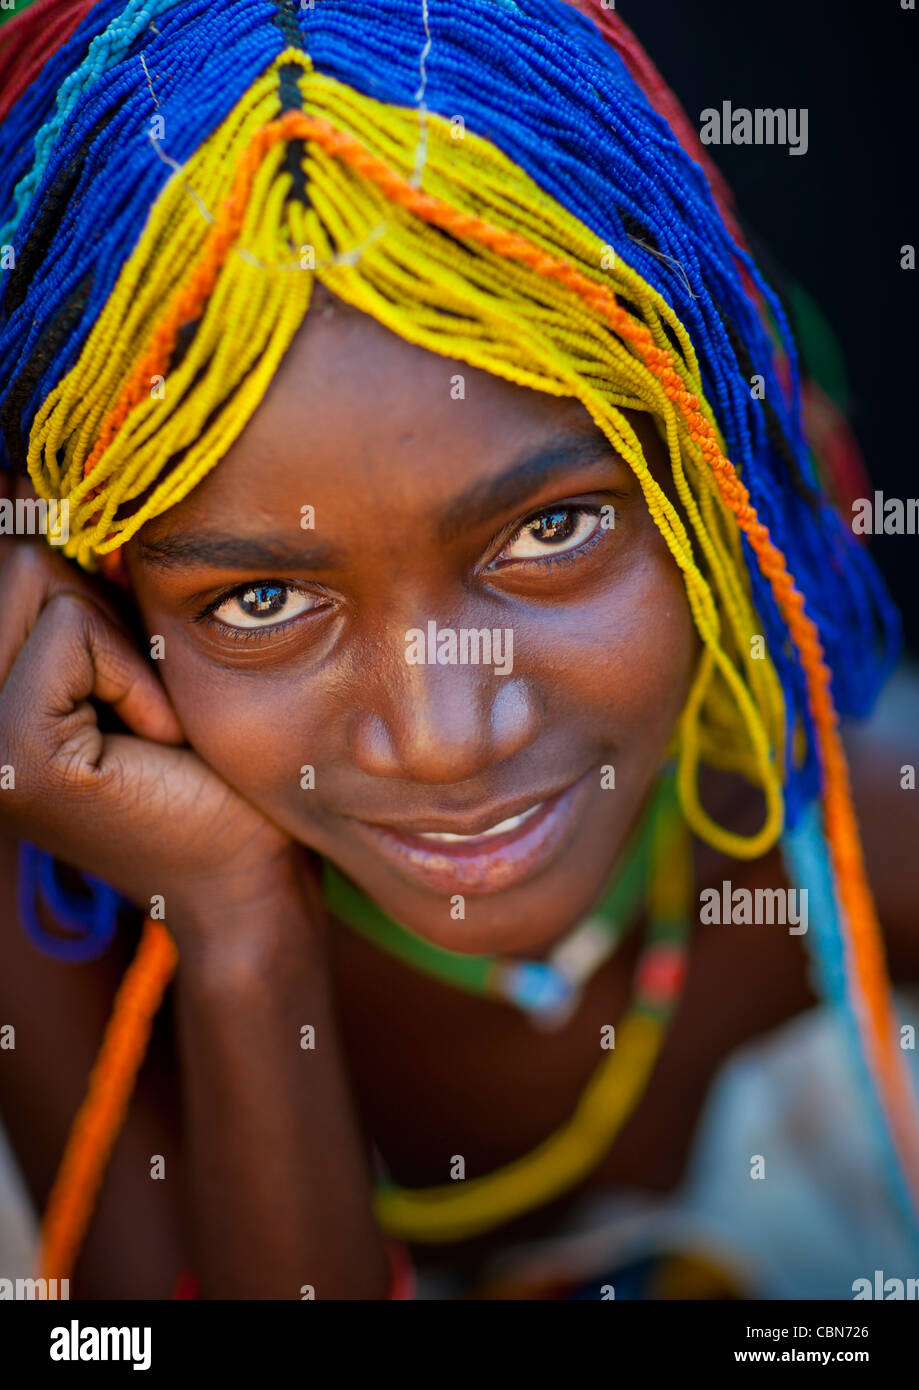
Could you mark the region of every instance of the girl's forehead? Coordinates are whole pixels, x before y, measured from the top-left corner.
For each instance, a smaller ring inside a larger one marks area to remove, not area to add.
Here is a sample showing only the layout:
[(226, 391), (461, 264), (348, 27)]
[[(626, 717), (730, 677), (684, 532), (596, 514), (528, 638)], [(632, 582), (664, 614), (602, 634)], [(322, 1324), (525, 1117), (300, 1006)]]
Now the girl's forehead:
[(548, 430), (590, 428), (590, 416), (577, 399), (532, 389), (457, 359), (414, 344), (325, 290), (318, 300), (314, 299), (261, 404), (220, 465), (222, 474), (236, 462), (244, 466), (277, 452), (311, 454), (317, 459), (372, 460), (382, 449), (394, 462), (424, 451), (428, 471), (436, 471), (438, 457), (473, 448), (476, 454), (501, 454)]
[(594, 459), (615, 462), (609, 444), (577, 400), (552, 397), (488, 377), (480, 400), (452, 401), (449, 388), (451, 363), (439, 361), (424, 387), (412, 373), (412, 361), (381, 375), (369, 390), (358, 364), (346, 354), (318, 379), (289, 370), (273, 387), (251, 422), (220, 463), (187, 497), (154, 520), (144, 531), (165, 534), (194, 516), (203, 523), (242, 517), (283, 518), (302, 502), (322, 506), (323, 526), (359, 530), (371, 514), (378, 522), (429, 521), (448, 510), (454, 498), (477, 488), (485, 489), (505, 474), (520, 476), (520, 493), (526, 493), (521, 468), (524, 458), (550, 449), (575, 464)]

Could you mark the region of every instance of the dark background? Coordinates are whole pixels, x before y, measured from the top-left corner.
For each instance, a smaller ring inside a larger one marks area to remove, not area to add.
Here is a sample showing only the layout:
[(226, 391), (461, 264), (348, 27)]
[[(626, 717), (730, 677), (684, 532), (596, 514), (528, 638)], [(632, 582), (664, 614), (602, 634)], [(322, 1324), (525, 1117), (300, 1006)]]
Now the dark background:
[[(637, 36), (699, 130), (701, 111), (729, 99), (734, 107), (808, 108), (808, 153), (793, 157), (784, 146), (708, 146), (708, 152), (734, 191), (742, 221), (768, 247), (775, 261), (818, 301), (844, 352), (851, 403), (850, 415), (873, 485), (891, 497), (918, 497), (919, 357), (916, 324), (919, 272), (900, 269), (900, 246), (919, 243), (915, 182), (919, 168), (919, 121), (916, 104), (919, 81), (919, 11), (903, 11), (898, 0), (618, 0), (617, 11)], [(919, 654), (919, 605), (916, 601), (919, 536), (875, 536), (870, 547), (899, 605), (912, 651)]]

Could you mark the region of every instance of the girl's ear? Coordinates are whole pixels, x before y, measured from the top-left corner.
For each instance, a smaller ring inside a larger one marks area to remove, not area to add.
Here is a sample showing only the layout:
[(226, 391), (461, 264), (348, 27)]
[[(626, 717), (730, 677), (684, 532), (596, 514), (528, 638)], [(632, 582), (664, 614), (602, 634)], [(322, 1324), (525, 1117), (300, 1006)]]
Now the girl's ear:
[(101, 574), (108, 580), (126, 591), (130, 589), (130, 582), (121, 547), (99, 557), (99, 566)]
[[(100, 573), (108, 580), (126, 591), (131, 587), (121, 548), (100, 557)], [(13, 477), (6, 473), (0, 475), (0, 497), (8, 496), (14, 499), (37, 499), (38, 495), (35, 491), (30, 477), (23, 474), (17, 474)]]

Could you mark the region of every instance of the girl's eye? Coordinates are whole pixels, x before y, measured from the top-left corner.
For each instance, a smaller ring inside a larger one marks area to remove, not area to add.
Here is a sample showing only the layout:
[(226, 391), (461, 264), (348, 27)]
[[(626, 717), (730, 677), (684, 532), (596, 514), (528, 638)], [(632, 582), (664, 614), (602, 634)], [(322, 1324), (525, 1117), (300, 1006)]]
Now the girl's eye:
[(266, 628), (286, 622), (319, 605), (321, 601), (286, 584), (274, 582), (259, 582), (240, 589), (209, 610), (209, 617), (228, 627), (242, 629)]
[(567, 505), (548, 508), (529, 519), (516, 533), (499, 557), (499, 561), (537, 559), (576, 550), (594, 535), (599, 526), (600, 518), (597, 509), (580, 506)]

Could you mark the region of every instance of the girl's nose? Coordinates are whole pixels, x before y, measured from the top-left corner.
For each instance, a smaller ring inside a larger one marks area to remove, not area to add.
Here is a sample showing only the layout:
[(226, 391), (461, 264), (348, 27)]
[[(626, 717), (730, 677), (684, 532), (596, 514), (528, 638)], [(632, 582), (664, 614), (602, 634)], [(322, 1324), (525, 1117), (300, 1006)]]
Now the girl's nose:
[(351, 750), (357, 763), (367, 774), (433, 784), (447, 784), (471, 779), (531, 745), (537, 736), (542, 705), (531, 683), (521, 675), (503, 675), (483, 666), (406, 665), (399, 682), (355, 717), (351, 727)]

